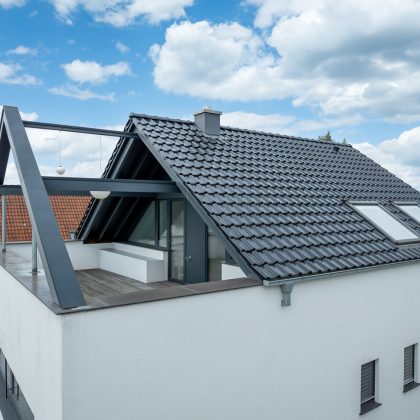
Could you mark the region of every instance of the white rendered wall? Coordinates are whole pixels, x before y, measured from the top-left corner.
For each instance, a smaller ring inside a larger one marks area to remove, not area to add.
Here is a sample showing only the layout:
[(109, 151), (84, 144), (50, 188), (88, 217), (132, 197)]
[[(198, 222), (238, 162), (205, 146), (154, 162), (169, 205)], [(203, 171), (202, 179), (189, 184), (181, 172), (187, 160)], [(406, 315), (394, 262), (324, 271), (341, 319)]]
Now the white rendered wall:
[(407, 264), (298, 285), (293, 290), (291, 307), (281, 308), (281, 289), (258, 287), (73, 314), (63, 316), (63, 400), (64, 420), (144, 419), (151, 420), (354, 420), (359, 419), (360, 395), (360, 365), (379, 357), (379, 401), (384, 405), (362, 417), (374, 420), (404, 420), (417, 417), (420, 410), (420, 387), (403, 395), (403, 348), (420, 341), (420, 264)]
[(235, 265), (224, 263), (222, 263), (222, 280), (225, 280), (239, 278), (244, 278), (246, 277), (245, 273), (241, 270), (241, 268)]
[(62, 358), (61, 319), (55, 315), (23, 286), (0, 266), (0, 345), (34, 415), (36, 420), (62, 420)]

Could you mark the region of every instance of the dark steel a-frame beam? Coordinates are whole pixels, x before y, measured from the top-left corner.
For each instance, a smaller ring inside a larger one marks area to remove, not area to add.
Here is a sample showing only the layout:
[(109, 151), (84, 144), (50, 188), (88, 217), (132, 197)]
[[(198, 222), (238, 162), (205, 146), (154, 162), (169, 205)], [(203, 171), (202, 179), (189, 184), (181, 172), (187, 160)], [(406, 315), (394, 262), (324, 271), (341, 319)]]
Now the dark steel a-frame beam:
[[(30, 216), (39, 250), (52, 298), (61, 308), (66, 309), (84, 306), (85, 302), (79, 284), (64, 243), (61, 237), (54, 213), (50, 203), (46, 189), (38, 167), (17, 107), (4, 106), (2, 118), (3, 129), (0, 139), (0, 149), (3, 153), (7, 153), (7, 148), (3, 141), (7, 141), (12, 152), (21, 184), (28, 212)], [(0, 167), (0, 176), (5, 171), (5, 167)], [(4, 166), (4, 158), (0, 157), (0, 161)], [(7, 137), (3, 137), (5, 130)]]
[(10, 148), (9, 142), (7, 138), (7, 134), (4, 125), (3, 119), (1, 119), (0, 126), (0, 184), (3, 184), (4, 182), (5, 175), (8, 161), (9, 160)]

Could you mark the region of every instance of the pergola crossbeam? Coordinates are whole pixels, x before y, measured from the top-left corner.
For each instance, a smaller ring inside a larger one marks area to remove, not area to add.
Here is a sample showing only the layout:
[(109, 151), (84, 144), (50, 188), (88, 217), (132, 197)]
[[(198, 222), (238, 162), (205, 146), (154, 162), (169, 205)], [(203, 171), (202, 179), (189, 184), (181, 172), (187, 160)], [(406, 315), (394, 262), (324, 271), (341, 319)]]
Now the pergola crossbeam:
[[(121, 196), (119, 197), (135, 196), (179, 193), (179, 189), (174, 182), (170, 181), (136, 180), (121, 180), (117, 179), (93, 178), (54, 177), (53, 177), (42, 177), (46, 192), (50, 195), (90, 195), (90, 191), (110, 191), (112, 196)], [(0, 194), (9, 195), (19, 195), (23, 194), (21, 185), (0, 185)]]
[(49, 130), (71, 132), (86, 134), (115, 137), (122, 138), (139, 138), (136, 133), (131, 133), (122, 131), (97, 128), (77, 126), (58, 124), (30, 121), (22, 121), (24, 127), (28, 128), (32, 128)]

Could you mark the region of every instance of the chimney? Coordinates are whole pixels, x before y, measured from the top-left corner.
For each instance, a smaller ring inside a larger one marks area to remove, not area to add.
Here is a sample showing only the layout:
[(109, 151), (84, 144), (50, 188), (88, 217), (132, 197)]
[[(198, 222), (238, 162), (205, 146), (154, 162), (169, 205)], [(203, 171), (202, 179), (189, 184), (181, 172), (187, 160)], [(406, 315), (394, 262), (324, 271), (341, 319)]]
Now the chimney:
[(222, 112), (212, 110), (210, 107), (206, 107), (202, 110), (194, 114), (194, 121), (196, 125), (204, 134), (212, 136), (216, 136), (220, 134), (220, 116)]

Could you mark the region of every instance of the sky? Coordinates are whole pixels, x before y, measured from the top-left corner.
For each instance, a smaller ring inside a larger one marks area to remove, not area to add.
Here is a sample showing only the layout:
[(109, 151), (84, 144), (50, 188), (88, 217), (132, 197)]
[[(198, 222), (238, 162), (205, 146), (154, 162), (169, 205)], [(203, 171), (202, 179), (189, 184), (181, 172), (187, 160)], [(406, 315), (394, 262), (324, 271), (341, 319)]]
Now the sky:
[[(193, 113), (207, 106), (222, 112), (222, 124), (232, 126), (314, 138), (330, 130), (335, 141), (345, 140), (420, 190), (420, 17), (420, 3), (416, 0), (263, 0), (37, 0), (0, 0), (0, 104), (17, 106), (25, 119), (57, 123), (121, 129), (132, 112), (186, 119), (193, 119)], [(118, 139), (36, 130), (27, 130), (42, 173), (54, 176), (56, 165), (62, 164), (69, 176), (98, 176), (105, 165)], [(12, 160), (7, 169), (7, 183), (19, 183)]]

